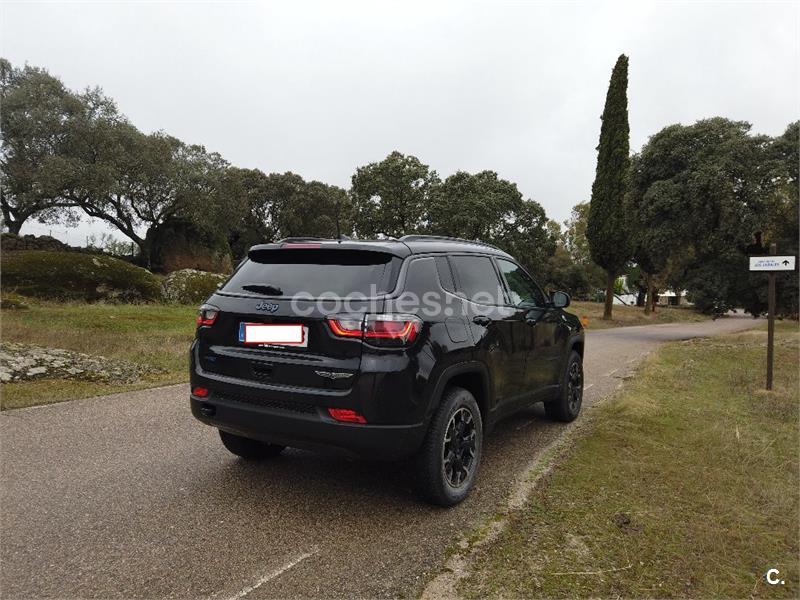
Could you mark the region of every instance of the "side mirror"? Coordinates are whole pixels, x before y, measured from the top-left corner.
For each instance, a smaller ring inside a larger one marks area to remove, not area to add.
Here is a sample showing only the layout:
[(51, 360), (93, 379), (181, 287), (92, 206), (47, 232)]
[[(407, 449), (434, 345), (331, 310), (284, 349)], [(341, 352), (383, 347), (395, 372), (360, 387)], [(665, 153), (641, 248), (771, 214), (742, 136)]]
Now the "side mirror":
[(569, 306), (571, 301), (570, 295), (565, 292), (561, 291), (557, 291), (552, 293), (551, 298), (552, 305), (556, 308), (565, 308)]

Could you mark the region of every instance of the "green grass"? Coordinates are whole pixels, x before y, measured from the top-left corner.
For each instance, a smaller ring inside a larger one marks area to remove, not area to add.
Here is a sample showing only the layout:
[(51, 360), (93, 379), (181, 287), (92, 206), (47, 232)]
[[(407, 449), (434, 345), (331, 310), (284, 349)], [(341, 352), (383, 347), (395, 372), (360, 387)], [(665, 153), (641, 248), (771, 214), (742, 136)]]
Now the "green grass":
[[(507, 527), (498, 538), (479, 550), (470, 576), (459, 585), (461, 595), (475, 597), (762, 597), (797, 598), (800, 594), (798, 566), (798, 510), (800, 506), (800, 429), (798, 421), (798, 324), (778, 324), (775, 391), (764, 392), (766, 332), (759, 330), (707, 340), (668, 344), (648, 360), (639, 375), (616, 397), (596, 409), (587, 430), (528, 500), (524, 508), (511, 514)], [(768, 586), (762, 577), (769, 568), (779, 568), (784, 585)]]
[(2, 384), (0, 405), (3, 409), (27, 406), (186, 381), (188, 377), (188, 349), (194, 334), (196, 306), (152, 304), (106, 304), (58, 303), (30, 300), (28, 310), (2, 310), (2, 340), (10, 342), (19, 342), (67, 349), (156, 367), (165, 371), (135, 384), (113, 384), (68, 380), (44, 380)]
[(657, 307), (655, 314), (645, 315), (642, 307), (615, 305), (612, 311), (612, 320), (606, 322), (602, 319), (604, 304), (595, 302), (573, 301), (566, 310), (582, 318), (586, 316), (588, 320), (587, 329), (602, 329), (614, 327), (682, 322), (696, 322), (706, 320), (711, 317), (702, 314), (690, 307)]

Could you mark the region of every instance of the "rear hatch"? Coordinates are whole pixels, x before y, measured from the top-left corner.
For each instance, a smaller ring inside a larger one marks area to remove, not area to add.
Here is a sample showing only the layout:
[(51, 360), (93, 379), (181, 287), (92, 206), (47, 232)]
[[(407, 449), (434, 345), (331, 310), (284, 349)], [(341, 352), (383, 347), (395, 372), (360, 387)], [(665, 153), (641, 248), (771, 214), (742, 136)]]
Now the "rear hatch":
[[(249, 259), (244, 262), (220, 291), (209, 299), (209, 304), (219, 309), (213, 324), (198, 329), (198, 356), (201, 368), (211, 373), (272, 385), (345, 390), (356, 384), (361, 361), (362, 345), (361, 340), (334, 335), (327, 321), (329, 315), (358, 315), (384, 308), (380, 297), (394, 287), (401, 259), (386, 252), (356, 249), (323, 248), (318, 244), (302, 244), (251, 251)], [(301, 337), (291, 339), (292, 343), (261, 343), (262, 335), (272, 335), (276, 330), (265, 326), (294, 326), (279, 330), (291, 337), (296, 331)]]

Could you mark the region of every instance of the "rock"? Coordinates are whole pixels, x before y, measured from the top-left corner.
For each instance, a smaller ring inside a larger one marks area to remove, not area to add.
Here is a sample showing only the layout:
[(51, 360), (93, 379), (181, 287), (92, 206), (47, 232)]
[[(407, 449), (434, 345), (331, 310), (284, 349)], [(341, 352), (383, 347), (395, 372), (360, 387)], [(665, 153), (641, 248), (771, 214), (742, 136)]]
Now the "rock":
[(183, 269), (169, 274), (162, 282), (162, 296), (165, 301), (186, 304), (200, 304), (226, 280), (228, 276), (191, 269)]
[(122, 260), (106, 256), (94, 256), (77, 252), (58, 252), (38, 250), (23, 250), (3, 253), (1, 259), (3, 286), (14, 290), (20, 295), (59, 300), (90, 301), (103, 300), (129, 302), (152, 301), (160, 300), (160, 279), (148, 271)]
[(94, 355), (90, 355), (63, 349), (48, 348), (26, 344), (2, 342), (0, 346), (0, 382), (21, 381), (52, 378), (73, 379), (114, 383), (131, 383), (139, 380), (144, 376), (163, 371), (150, 367)]

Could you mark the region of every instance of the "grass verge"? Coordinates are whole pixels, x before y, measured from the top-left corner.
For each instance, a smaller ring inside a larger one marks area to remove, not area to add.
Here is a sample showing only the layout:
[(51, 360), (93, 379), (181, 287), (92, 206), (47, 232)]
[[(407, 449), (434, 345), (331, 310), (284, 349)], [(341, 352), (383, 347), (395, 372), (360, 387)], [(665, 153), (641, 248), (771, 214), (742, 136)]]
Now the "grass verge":
[(566, 310), (582, 318), (586, 317), (588, 321), (587, 330), (627, 326), (657, 324), (679, 322), (697, 322), (707, 320), (711, 317), (702, 314), (690, 307), (657, 307), (655, 313), (650, 315), (645, 315), (642, 307), (615, 305), (612, 312), (612, 320), (606, 322), (602, 319), (604, 307), (603, 303), (577, 301), (573, 301)]
[(15, 408), (181, 382), (188, 379), (188, 350), (195, 331), (194, 317), (197, 306), (151, 304), (107, 304), (59, 303), (30, 300), (28, 310), (3, 310), (2, 315), (2, 340), (10, 342), (18, 342), (67, 349), (156, 367), (165, 371), (133, 384), (113, 384), (73, 380), (51, 379), (2, 384), (1, 409)]
[[(798, 542), (800, 495), (800, 429), (798, 421), (798, 325), (778, 324), (775, 391), (763, 392), (766, 332), (759, 330), (722, 337), (666, 345), (647, 361), (640, 373), (615, 399), (597, 408), (592, 425), (518, 512), (512, 514), (504, 531), (474, 556), (472, 573), (459, 584), (459, 593), (467, 597), (799, 597)], [(768, 585), (763, 576), (769, 568), (779, 569), (782, 584)]]

